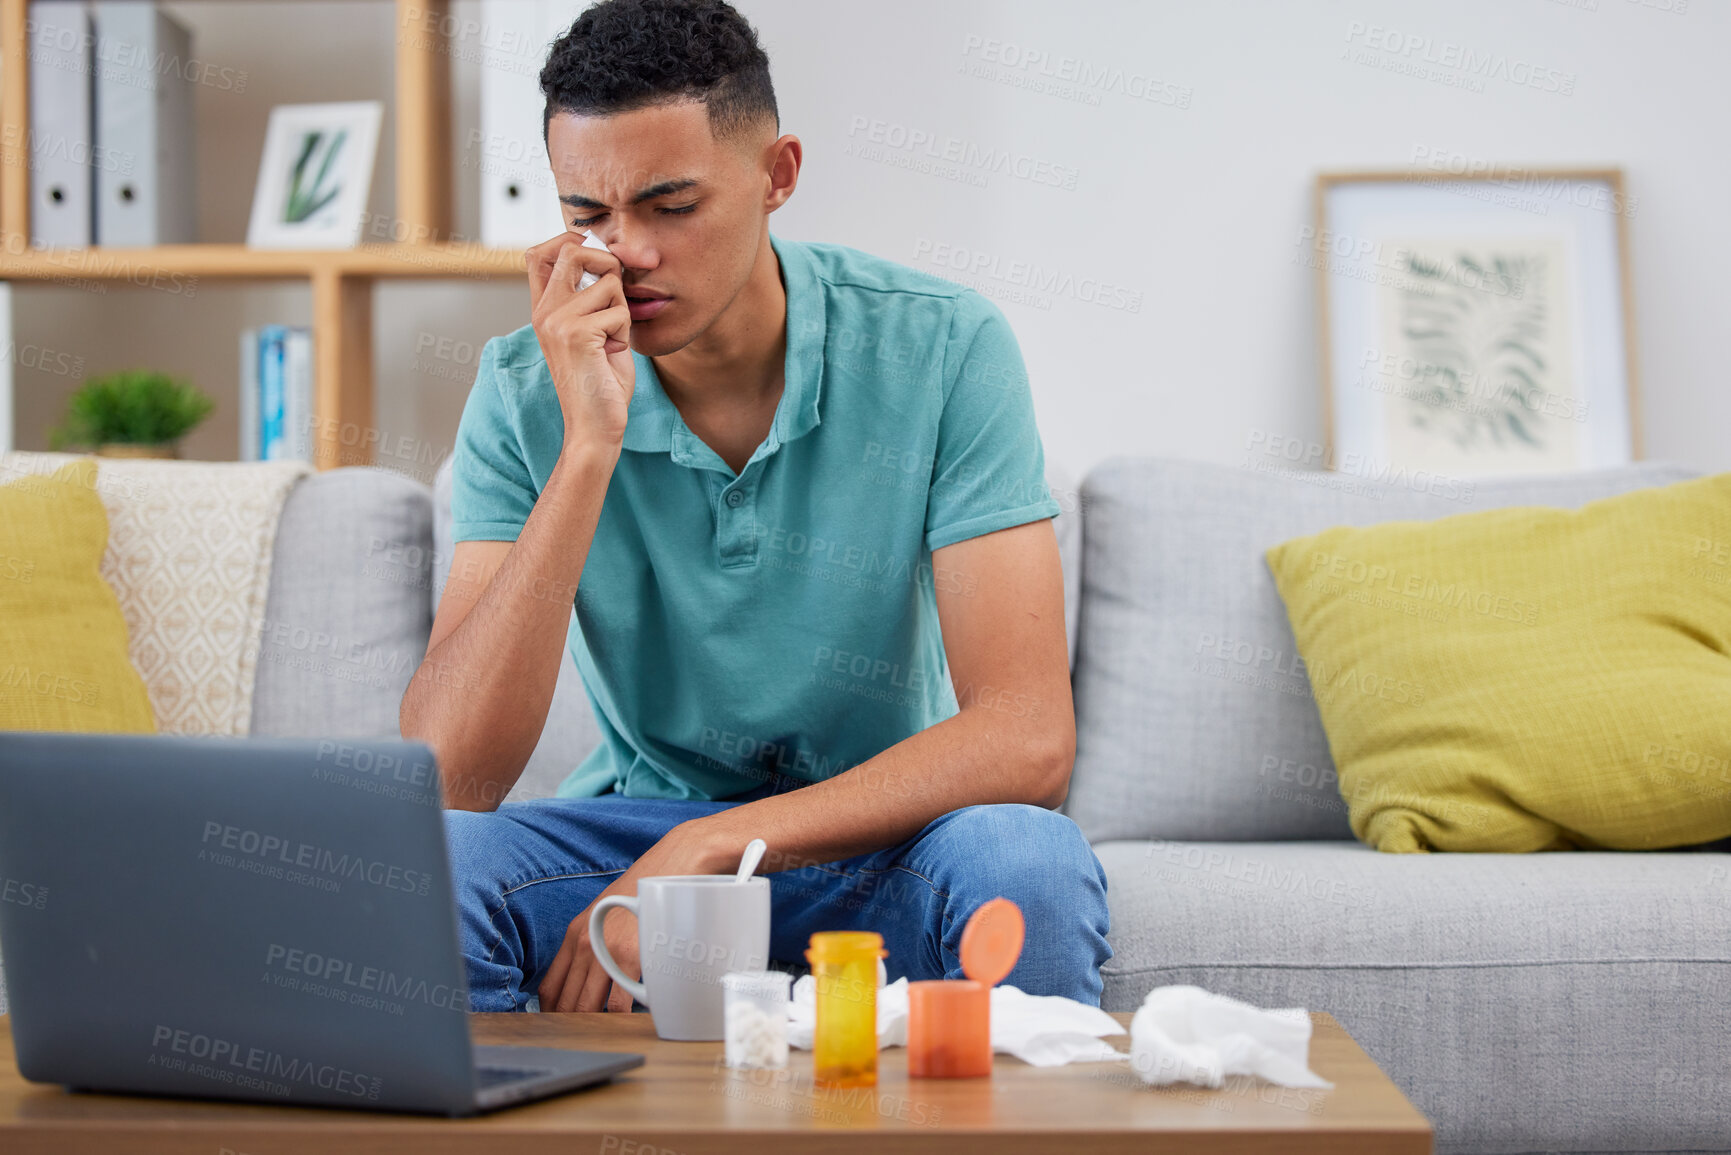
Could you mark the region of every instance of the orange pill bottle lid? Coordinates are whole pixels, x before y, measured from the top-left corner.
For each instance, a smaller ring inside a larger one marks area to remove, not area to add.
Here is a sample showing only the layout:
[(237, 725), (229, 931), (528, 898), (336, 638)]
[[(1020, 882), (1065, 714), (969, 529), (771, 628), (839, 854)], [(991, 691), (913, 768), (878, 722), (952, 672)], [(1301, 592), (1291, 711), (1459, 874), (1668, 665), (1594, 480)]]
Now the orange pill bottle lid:
[(1013, 969), (1024, 945), (1025, 923), (1019, 908), (1007, 898), (997, 897), (981, 905), (970, 918), (963, 932), (958, 951), (963, 972), (971, 979), (989, 988), (1001, 982)]

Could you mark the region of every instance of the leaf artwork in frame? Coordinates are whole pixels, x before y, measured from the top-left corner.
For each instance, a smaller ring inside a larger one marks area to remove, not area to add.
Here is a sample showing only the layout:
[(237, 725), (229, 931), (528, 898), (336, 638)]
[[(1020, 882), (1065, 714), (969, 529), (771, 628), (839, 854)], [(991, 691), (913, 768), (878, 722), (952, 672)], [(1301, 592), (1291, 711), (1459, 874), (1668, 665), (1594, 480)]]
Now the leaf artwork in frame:
[(1505, 469), (1511, 472), (1571, 468), (1576, 464), (1578, 435), (1568, 299), (1565, 293), (1567, 252), (1559, 237), (1505, 237), (1468, 240), (1400, 242), (1394, 275), (1382, 289), (1385, 347), (1395, 351), (1400, 387), (1390, 390), (1387, 428), (1392, 458), (1467, 472)]
[[(331, 168), (347, 137), (347, 128), (339, 128), (331, 135), (327, 146), (321, 150), (320, 146), (325, 143), (327, 131), (320, 128), (303, 133), (299, 154), (292, 167), (289, 186), (283, 209), (283, 223), (296, 224), (308, 221), (341, 193), (340, 179), (327, 182)], [(321, 158), (316, 175), (307, 180), (308, 170), (315, 157)]]

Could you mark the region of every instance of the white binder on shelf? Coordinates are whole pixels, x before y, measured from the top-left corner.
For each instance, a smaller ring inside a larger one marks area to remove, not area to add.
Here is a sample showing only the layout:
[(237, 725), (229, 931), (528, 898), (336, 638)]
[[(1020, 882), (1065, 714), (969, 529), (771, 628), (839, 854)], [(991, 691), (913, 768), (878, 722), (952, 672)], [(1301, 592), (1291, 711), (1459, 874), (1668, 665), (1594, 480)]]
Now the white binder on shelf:
[(130, 172), (120, 172), (120, 164), (96, 169), (95, 242), (103, 246), (143, 246), (196, 241), (196, 182), (193, 110), (194, 90), (190, 31), (147, 0), (96, 0), (92, 10), (97, 49), (95, 75), (95, 143), (105, 156), (130, 157)]
[(590, 0), (482, 0), (482, 26), (490, 30), (488, 44), (508, 47), (489, 48), (481, 65), (479, 138), (469, 141), (465, 164), (480, 175), (482, 243), (489, 247), (522, 249), (546, 241), (566, 228), (541, 134), (544, 99), (539, 88), (539, 73), (553, 40), (565, 32)]
[(260, 456), (259, 367), (259, 351), (258, 330), (255, 326), (241, 330), (239, 345), (240, 364), (238, 394), (238, 418), (239, 428), (238, 461), (258, 461)]
[(32, 247), (89, 246), (93, 242), (94, 174), (102, 162), (115, 163), (125, 158), (104, 158), (93, 154), (93, 47), (88, 6), (82, 2), (34, 0), (29, 4), (30, 226)]
[(312, 377), (311, 332), (305, 327), (290, 327), (284, 337), (284, 438), (286, 457), (311, 462), (312, 402)]

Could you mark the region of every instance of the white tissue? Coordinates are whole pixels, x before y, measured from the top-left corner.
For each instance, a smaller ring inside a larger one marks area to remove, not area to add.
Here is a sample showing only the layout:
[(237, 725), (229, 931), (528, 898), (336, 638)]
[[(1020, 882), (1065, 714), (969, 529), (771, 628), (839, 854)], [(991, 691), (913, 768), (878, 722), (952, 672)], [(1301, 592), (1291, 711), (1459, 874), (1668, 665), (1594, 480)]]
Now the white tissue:
[(992, 989), (991, 1032), (994, 1051), (1012, 1054), (1030, 1065), (1040, 1067), (1064, 1065), (1073, 1062), (1120, 1061), (1126, 1056), (1103, 1037), (1124, 1034), (1126, 1029), (1104, 1011), (1062, 996), (1032, 996), (1012, 986), (1000, 985)]
[[(582, 248), (598, 249), (604, 252), (610, 252), (606, 245), (591, 233), (586, 233)], [(597, 282), (598, 278), (595, 274), (585, 271), (580, 277), (578, 284), (578, 292), (586, 289)]]
[[(1123, 1027), (1103, 1011), (1061, 996), (1031, 996), (1012, 986), (1000, 985), (991, 990), (991, 1027), (993, 1051), (1012, 1055), (1033, 1066), (1056, 1066), (1074, 1062), (1123, 1060), (1127, 1056), (1102, 1038), (1125, 1033)], [(880, 1048), (906, 1045), (909, 998), (905, 976), (877, 990), (878, 1039)], [(789, 1006), (788, 1045), (800, 1049), (811, 1050), (815, 1026), (815, 980), (808, 974), (795, 981)]]
[(1132, 1018), (1130, 1065), (1146, 1083), (1161, 1085), (1182, 1081), (1208, 1087), (1219, 1087), (1226, 1075), (1250, 1074), (1282, 1086), (1328, 1088), (1333, 1086), (1308, 1069), (1308, 1047), (1312, 1029), (1309, 1015), (1302, 1009), (1266, 1010), (1192, 986), (1162, 986), (1151, 991)]

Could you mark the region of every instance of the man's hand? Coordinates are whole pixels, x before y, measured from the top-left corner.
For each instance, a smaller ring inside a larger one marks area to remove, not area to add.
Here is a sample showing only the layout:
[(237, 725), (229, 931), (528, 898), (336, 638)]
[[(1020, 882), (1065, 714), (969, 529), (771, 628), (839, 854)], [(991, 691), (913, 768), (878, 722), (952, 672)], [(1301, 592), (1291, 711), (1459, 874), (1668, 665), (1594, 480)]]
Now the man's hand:
[[(630, 1012), (633, 1000), (629, 992), (617, 986), (596, 959), (589, 937), (590, 913), (596, 903), (611, 894), (636, 895), (638, 879), (663, 875), (722, 873), (737, 864), (737, 851), (733, 865), (726, 862), (726, 851), (701, 836), (697, 826), (687, 823), (674, 828), (640, 857), (569, 924), (565, 938), (537, 990), (542, 1011)], [(602, 929), (611, 955), (630, 978), (641, 979), (637, 923), (628, 913), (615, 909), (604, 919)]]
[[(629, 345), (631, 319), (622, 284), (622, 262), (609, 252), (583, 247), (583, 235), (568, 231), (527, 251), (532, 324), (552, 376), (564, 420), (566, 450), (585, 445), (616, 453), (621, 445), (635, 378), (635, 365)], [(586, 290), (575, 288), (584, 270), (600, 278)]]

